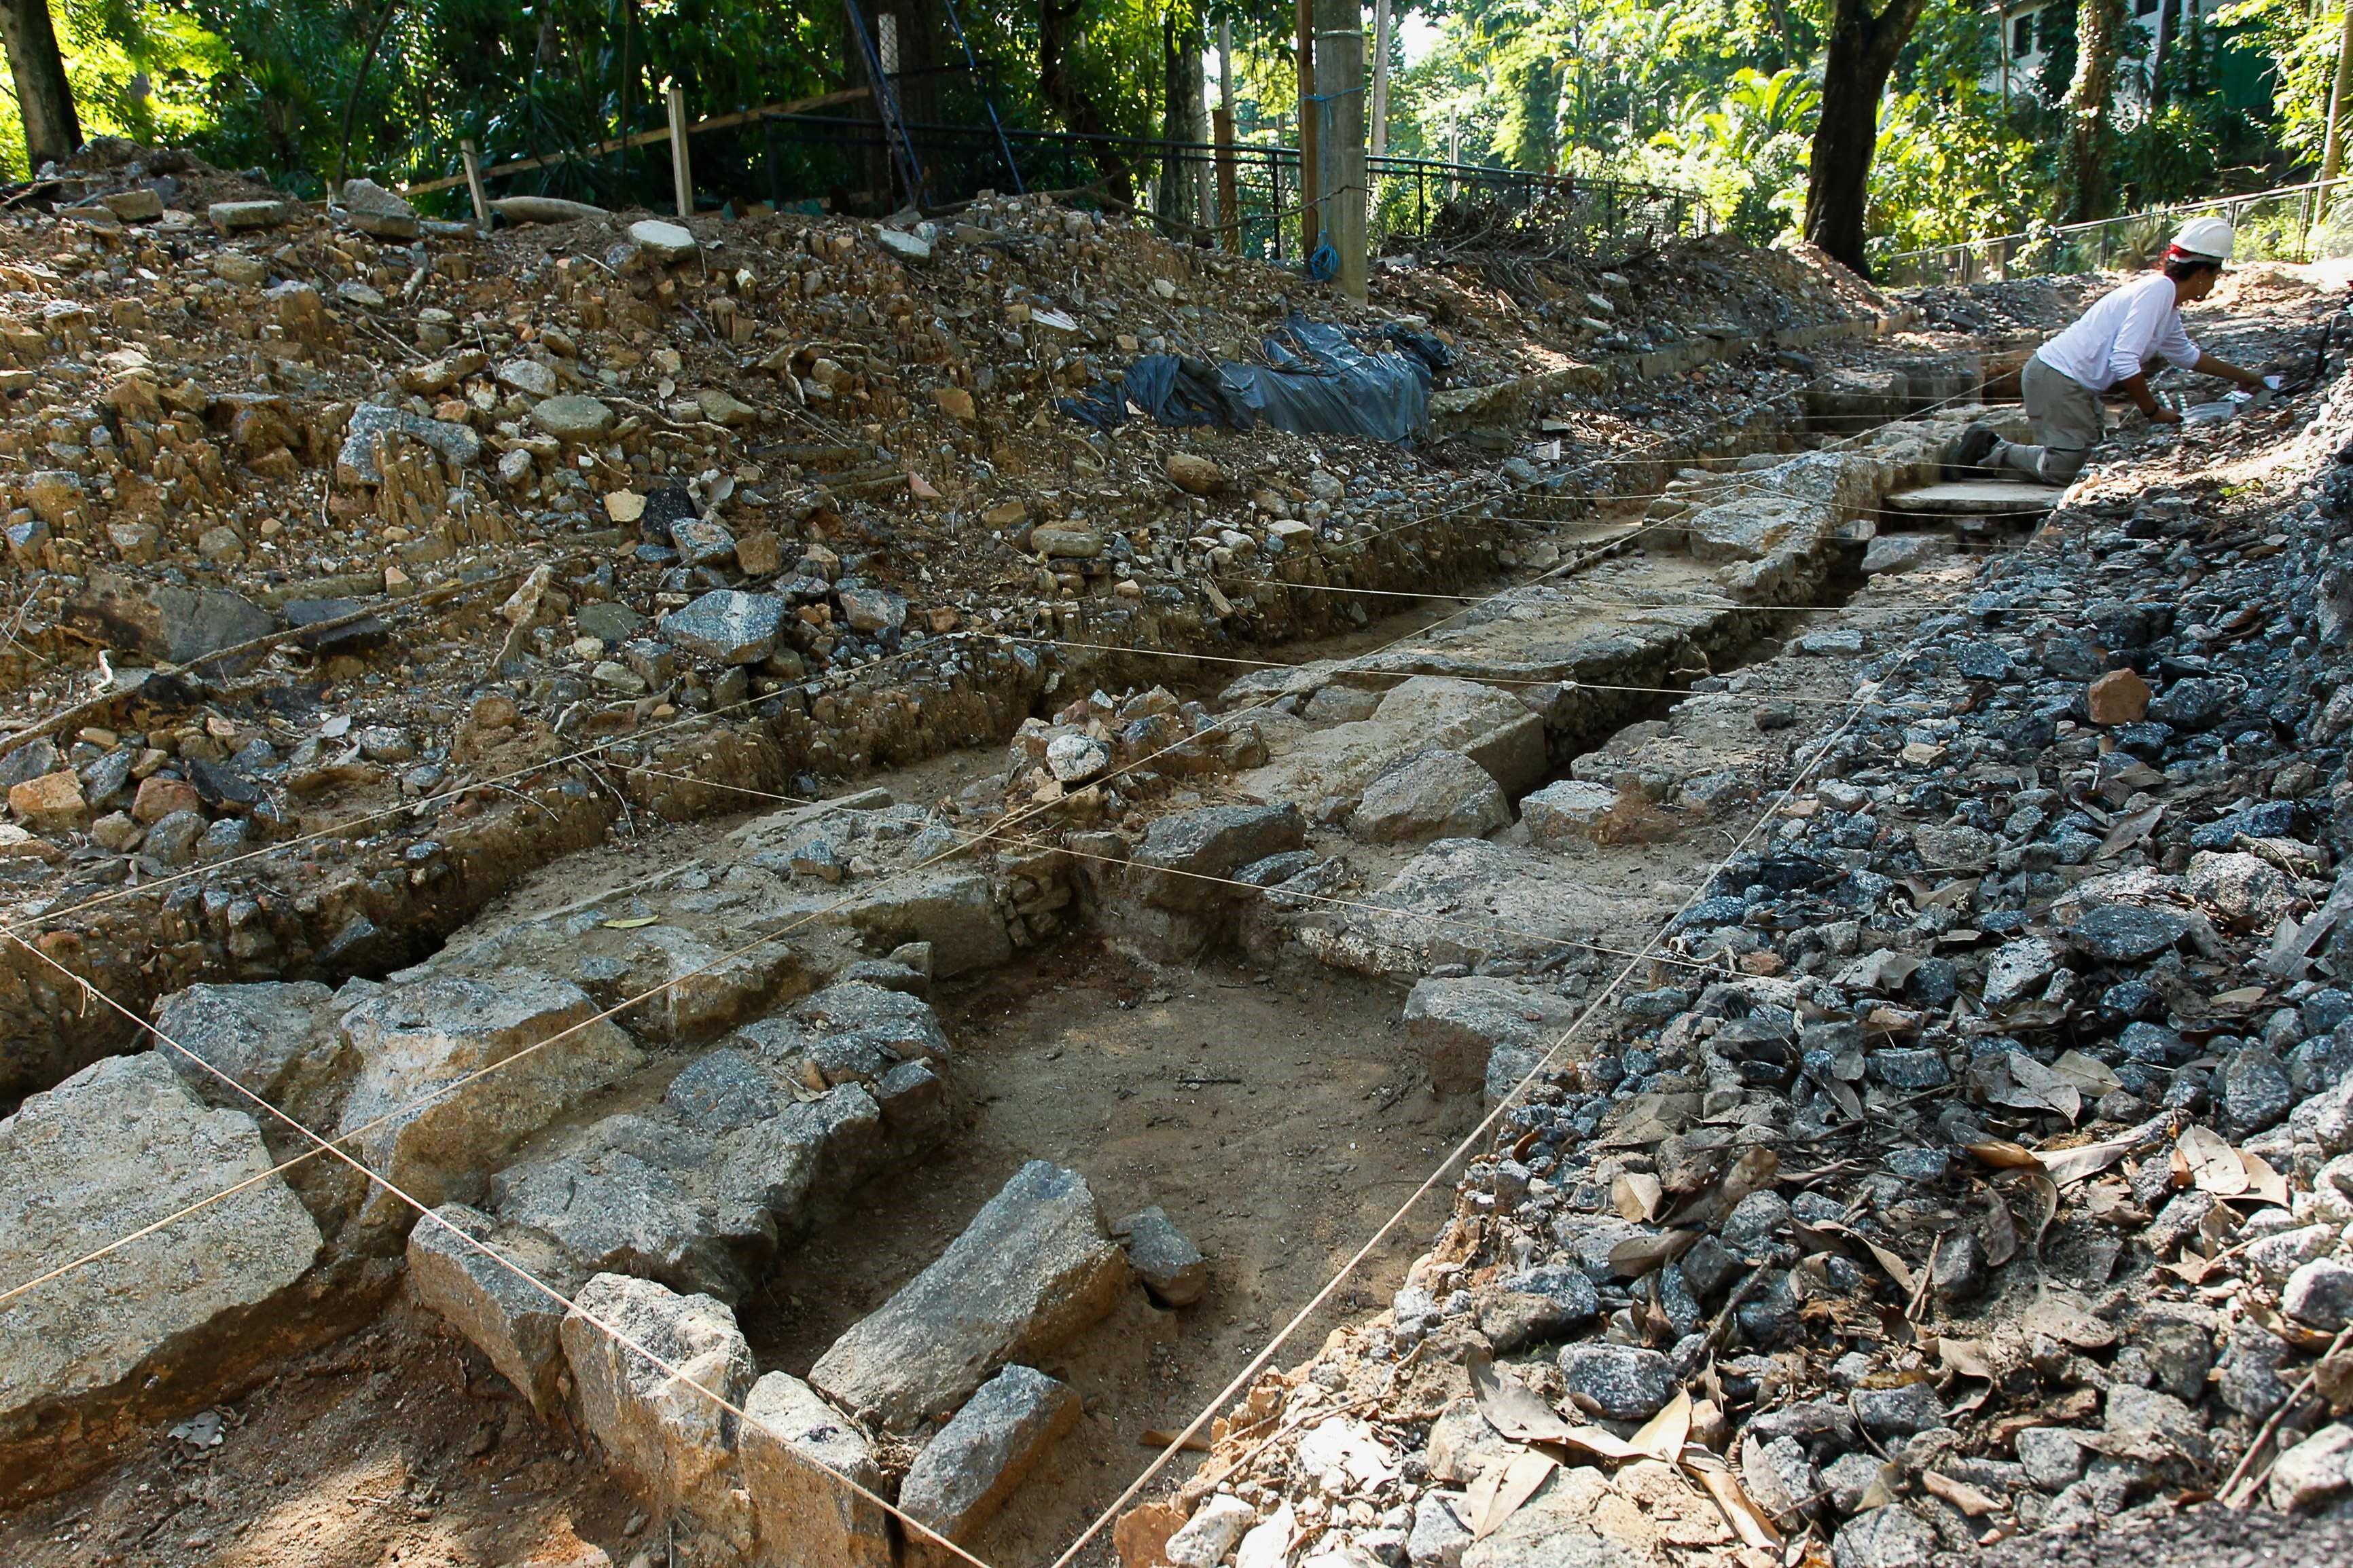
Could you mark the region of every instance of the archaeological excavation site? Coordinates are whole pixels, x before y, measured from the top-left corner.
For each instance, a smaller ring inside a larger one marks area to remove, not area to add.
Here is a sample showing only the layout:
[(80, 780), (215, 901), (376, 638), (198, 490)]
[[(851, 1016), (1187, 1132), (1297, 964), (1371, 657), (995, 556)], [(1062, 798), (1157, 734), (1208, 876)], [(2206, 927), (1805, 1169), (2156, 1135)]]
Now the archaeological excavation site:
[(1822, 254), (1646, 218), (1601, 237), (1390, 247), (1354, 290), (1081, 198), (1001, 195), (882, 218), (754, 205), (679, 216), (522, 195), (444, 219), (364, 179), (309, 203), (183, 153), (99, 142), (0, 210), (0, 507), (5, 528), (0, 852), (0, 1560), (15, 1568), (1843, 1568), (2347, 1561), (2353, 1527), (2353, 319), (2341, 267), (2235, 263), (2184, 317), (2200, 349), (2273, 384), (2224, 401), (2182, 370), (2150, 378), (2183, 417), (2122, 416), (2063, 487), (1979, 459), (2032, 437), (2033, 354), (2124, 279), (2096, 271), (1883, 289)]

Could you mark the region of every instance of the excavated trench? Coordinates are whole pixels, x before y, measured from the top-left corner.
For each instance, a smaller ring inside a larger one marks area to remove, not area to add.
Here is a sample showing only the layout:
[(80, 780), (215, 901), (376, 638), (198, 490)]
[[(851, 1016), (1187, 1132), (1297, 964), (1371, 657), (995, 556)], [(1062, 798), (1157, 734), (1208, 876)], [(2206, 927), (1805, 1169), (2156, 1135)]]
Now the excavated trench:
[[(1810, 394), (1800, 406), (1762, 405), (1709, 437), (1612, 467), (1596, 500), (1547, 482), (1532, 489), (1470, 495), (1458, 512), (1395, 521), (1388, 533), (1230, 574), (1228, 616), (1097, 595), (1061, 604), (1022, 634), (952, 638), (837, 685), (789, 689), (725, 720), (678, 720), (619, 740), (576, 735), (533, 749), (490, 747), (470, 760), (481, 784), (435, 815), (336, 799), (296, 825), (305, 833), (362, 817), (354, 826), (158, 889), (69, 880), (12, 912), (44, 923), (43, 952), (136, 1012), (189, 984), (375, 977), (424, 959), (526, 872), (649, 820), (691, 821), (741, 806), (733, 784), (807, 795), (818, 776), (853, 777), (1002, 740), (1068, 690), (1170, 683), (1173, 652), (1231, 658), (1346, 637), (1370, 624), (1381, 594), (1463, 591), (1553, 565), (1596, 531), (1579, 527), (1609, 496), (1662, 491), (1683, 462), (1738, 463), (1908, 416), (2001, 374), (2000, 354), (1961, 362), (1901, 365), (1861, 387)], [(44, 962), (12, 947), (0, 956), (0, 1109), (132, 1042), (134, 1030)], [(1628, 376), (1672, 375), (1700, 363), (1688, 352), (1618, 366)], [(450, 624), (456, 635), (492, 616), (486, 603)], [(1457, 415), (1471, 432), (1493, 413), (1481, 404)], [(1700, 340), (1715, 358), (1748, 345)]]
[[(985, 1361), (1023, 1360), (1076, 1390), (1081, 1410), (997, 1519), (958, 1535), (991, 1562), (1044, 1562), (1139, 1468), (1148, 1432), (1181, 1426), (1401, 1202), (1509, 1082), (1708, 873), (1778, 770), (1835, 721), (1853, 687), (1845, 661), (1921, 618), (1961, 578), (1926, 549), (1908, 575), (1864, 573), (1873, 536), (1897, 533), (1887, 495), (1926, 479), (1957, 422), (1902, 426), (1872, 462), (1820, 459), (1775, 494), (1787, 458), (1689, 481), (1561, 522), (1433, 530), (1409, 559), (1293, 567), (1315, 585), (1464, 595), (1374, 616), (1344, 594), (1251, 584), (1255, 643), (1217, 627), (1151, 628), (1164, 654), (1065, 652), (1053, 668), (1008, 644), (976, 655), (945, 722), (878, 729), (901, 693), (647, 749), (621, 780), (634, 831), (598, 844), (619, 808), (575, 778), (532, 798), (424, 856), (386, 845), (410, 870), (264, 906), (262, 942), (218, 892), (174, 894), (156, 931), (127, 907), (86, 923), (65, 953), (126, 1000), (238, 981), (164, 1007), (164, 1027), (220, 1062), (259, 1039), (336, 1037), (354, 1061), (280, 1049), (267, 1093), (310, 1125), (339, 1128), (409, 1190), (569, 1294), (614, 1273), (728, 1302), (748, 1353), (737, 1396), (762, 1409), (747, 1367), (803, 1377), (875, 1429), (873, 1483), (896, 1488), (930, 1424), (969, 1398), (984, 1370), (911, 1375), (919, 1332), (892, 1317), (910, 1289), (993, 1301), (985, 1259), (1020, 1257), (1000, 1194), (1114, 1219), (1156, 1208), (1208, 1258), (1206, 1290), (1181, 1307), (1118, 1278), (1056, 1287), (1081, 1305), (997, 1333)], [(322, 1261), (246, 1316), (270, 1328), (231, 1342), (199, 1327), (115, 1384), (54, 1403), (0, 1436), (16, 1502), (103, 1465), (103, 1444), (247, 1383), (272, 1358), (344, 1331), (401, 1289), (405, 1213), (315, 1161), (294, 1185), (327, 1243)], [(476, 1255), (428, 1226), (406, 1242), (406, 1287), (533, 1403), (614, 1444), (578, 1407), (590, 1370), (544, 1302), (517, 1302)], [(1053, 732), (1118, 731), (1124, 703), (1090, 714), (1080, 693), (1153, 686), (1199, 698), (1250, 742), (1135, 791), (1121, 832), (1089, 789), (1027, 789)], [(661, 1503), (712, 1542), (811, 1529), (786, 1492), (754, 1478), (716, 1505), (676, 1479)], [(1392, 1292), (1428, 1226), (1409, 1218), (1292, 1350)], [(85, 1019), (11, 1063), (30, 1088), (123, 1041)], [(831, 802), (776, 807), (819, 762), (900, 764)], [(70, 991), (17, 970), (9, 1024), (17, 1032), (76, 1015)], [(433, 1112), (377, 1122), (410, 1092), (517, 1057)], [(1029, 835), (945, 858), (1006, 803), (1037, 814)], [(1431, 751), (1472, 761), (1415, 796), (1387, 783)], [(1999, 542), (1999, 531), (1931, 519), (1920, 533), (1955, 554)], [(819, 1538), (887, 1539), (894, 1525), (828, 1518)], [(1493, 1026), (1492, 985), (1540, 997)], [(1773, 538), (1745, 536), (1712, 509), (1757, 513)], [(1798, 429), (1734, 434), (1784, 455)], [(273, 1158), (302, 1152), (297, 1134), (264, 1126)], [(1485, 600), (1472, 584), (1527, 578), (1548, 580)], [(1113, 642), (1109, 629), (1057, 626), (1064, 642)], [(1881, 416), (1918, 413), (1910, 391), (1889, 391)], [(1250, 668), (1251, 651), (1281, 640), (1284, 663)], [(361, 921), (379, 945), (337, 944)]]

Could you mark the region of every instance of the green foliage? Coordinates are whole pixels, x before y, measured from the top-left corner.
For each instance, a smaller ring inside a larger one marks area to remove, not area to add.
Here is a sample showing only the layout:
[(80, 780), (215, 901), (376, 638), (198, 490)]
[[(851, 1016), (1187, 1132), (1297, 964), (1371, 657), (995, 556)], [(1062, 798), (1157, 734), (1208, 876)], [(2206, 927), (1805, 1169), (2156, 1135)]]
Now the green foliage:
[[(315, 195), (341, 171), (401, 181), (454, 174), (460, 140), (472, 138), (491, 161), (555, 153), (660, 123), (663, 85), (678, 81), (701, 116), (862, 83), (844, 47), (837, 0), (53, 0), (53, 8), (86, 131), (192, 146), (218, 165), (259, 169), (287, 189)], [(1437, 23), (1437, 46), (1392, 84), (1389, 151), (1519, 170), (1655, 180), (1701, 191), (1725, 225), (1759, 241), (1788, 236), (1802, 206), (1831, 0), (1400, 0), (1400, 9)], [(1884, 100), (1869, 202), (1875, 247), (1898, 250), (2026, 229), (2055, 211), (2062, 102), (2074, 67), (2073, 0), (2046, 7), (2036, 18), (2047, 52), (2035, 79), (2006, 72), (1999, 12), (1982, 0), (1929, 0)], [(2274, 181), (2317, 162), (2345, 0), (2234, 0), (2214, 17), (2187, 24), (2159, 67), (2137, 26), (2125, 29), (2113, 171), (2119, 201), (2137, 206)], [(1049, 130), (1087, 121), (1126, 136), (1157, 135), (1170, 20), (1234, 25), (1238, 132), (1246, 142), (1295, 143), (1297, 110), (1292, 0), (968, 0), (958, 8), (1006, 123)], [(805, 195), (861, 189), (873, 181), (860, 153), (792, 140), (770, 162), (756, 131), (697, 138), (695, 165), (707, 188)], [(565, 161), (506, 184), (610, 202), (667, 199), (668, 162), (658, 148)], [(910, 104), (944, 122), (981, 123), (982, 95), (954, 68), (910, 85)], [(1032, 188), (1083, 184), (1103, 173), (1097, 159), (1025, 152)], [(21, 128), (0, 115), (0, 161), (22, 172)], [(1060, 38), (1061, 79), (1050, 96), (1040, 77), (1041, 50)], [(1377, 193), (1386, 208), (1430, 195), (1396, 182)], [(941, 59), (962, 59), (943, 28)]]
[(1793, 232), (1803, 208), (1809, 137), (1820, 106), (1820, 83), (1792, 67), (1767, 75), (1743, 67), (1724, 88), (1696, 89), (1686, 99), (1678, 125), (1654, 134), (1643, 172), (1658, 179), (1698, 189), (1727, 227), (1762, 244)]

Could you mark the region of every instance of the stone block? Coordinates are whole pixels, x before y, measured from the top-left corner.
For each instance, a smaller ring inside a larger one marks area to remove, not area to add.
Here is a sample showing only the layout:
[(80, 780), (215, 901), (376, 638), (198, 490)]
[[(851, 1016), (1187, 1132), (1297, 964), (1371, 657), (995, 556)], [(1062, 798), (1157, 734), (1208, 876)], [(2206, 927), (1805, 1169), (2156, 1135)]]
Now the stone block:
[(156, 1358), (173, 1396), (185, 1400), (214, 1363), (233, 1363), (267, 1323), (266, 1304), (306, 1273), (321, 1247), (319, 1228), (282, 1177), (264, 1175), (273, 1165), (251, 1115), (205, 1105), (158, 1051), (108, 1058), (30, 1097), (0, 1123), (0, 1185), (8, 1215), (0, 1225), (0, 1279), (14, 1284), (245, 1181), (263, 1179), (0, 1306), (0, 1455), (10, 1439), (27, 1435), (43, 1414), (101, 1394), (136, 1399)]
[(918, 1456), (901, 1486), (900, 1506), (917, 1521), (962, 1544), (997, 1511), (1050, 1447), (1075, 1426), (1082, 1413), (1080, 1397), (1066, 1384), (1028, 1366), (1008, 1365), (982, 1387)]
[[(342, 1031), (359, 1057), (358, 1071), (340, 1120), (343, 1133), (361, 1132), (357, 1151), (365, 1162), (427, 1205), (463, 1195), (451, 1184), (470, 1189), (523, 1138), (641, 1065), (643, 1058), (619, 1027), (595, 1019), (596, 1005), (579, 987), (528, 971), (508, 970), (489, 977), (437, 974), (383, 988), (344, 1015)], [(369, 1212), (375, 1222), (404, 1235), (411, 1210), (378, 1193), (370, 1194)]]
[(1510, 805), (1491, 774), (1462, 752), (1440, 749), (1420, 752), (1384, 773), (1366, 787), (1348, 822), (1351, 833), (1373, 843), (1418, 842), (1436, 838), (1481, 837), (1510, 823)]
[(653, 1281), (600, 1273), (582, 1287), (560, 1329), (561, 1342), (575, 1381), (582, 1427), (594, 1436), (624, 1482), (638, 1496), (660, 1509), (682, 1508), (705, 1517), (724, 1512), (734, 1480), (740, 1422), (720, 1401), (741, 1406), (754, 1384), (754, 1361), (732, 1311), (709, 1297), (676, 1294)]
[(1036, 1357), (1108, 1313), (1128, 1279), (1124, 1254), (1108, 1239), (1092, 1193), (1078, 1173), (1035, 1160), (1018, 1172), (942, 1255), (877, 1311), (849, 1329), (818, 1360), (810, 1384), (860, 1415), (900, 1431), (958, 1405), (1002, 1365)]
[(877, 1504), (851, 1491), (843, 1478), (878, 1493), (884, 1481), (866, 1436), (804, 1382), (780, 1371), (760, 1376), (744, 1406), (747, 1418), (740, 1443), (742, 1479), (750, 1498), (755, 1545), (754, 1562), (765, 1568), (892, 1568), (894, 1560), (890, 1516)]
[[(478, 1348), (501, 1374), (543, 1415), (555, 1409), (557, 1378), (563, 1365), (560, 1330), (568, 1310), (558, 1300), (464, 1239), (491, 1240), (495, 1225), (490, 1216), (463, 1205), (448, 1204), (438, 1207), (413, 1228), (406, 1247), (409, 1289), (419, 1303), (434, 1310)], [(557, 1271), (545, 1258), (516, 1257), (517, 1263), (533, 1276), (561, 1290), (578, 1279), (576, 1274)], [(501, 1242), (500, 1251), (513, 1257), (516, 1249), (512, 1242)]]

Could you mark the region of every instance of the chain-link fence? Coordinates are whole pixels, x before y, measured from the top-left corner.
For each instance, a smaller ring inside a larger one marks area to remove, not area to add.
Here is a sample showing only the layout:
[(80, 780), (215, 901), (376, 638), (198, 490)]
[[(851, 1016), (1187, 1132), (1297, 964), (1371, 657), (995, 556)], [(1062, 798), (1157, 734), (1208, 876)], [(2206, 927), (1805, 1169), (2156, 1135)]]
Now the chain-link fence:
[(2353, 256), (2353, 176), (2169, 205), (2094, 222), (2046, 226), (1962, 244), (1894, 252), (1872, 258), (1878, 280), (1895, 286), (1968, 283), (1982, 279), (2145, 268), (2154, 263), (2183, 222), (2198, 215), (2220, 215), (2229, 219), (2238, 232), (2234, 260), (2309, 261), (2325, 258)]

